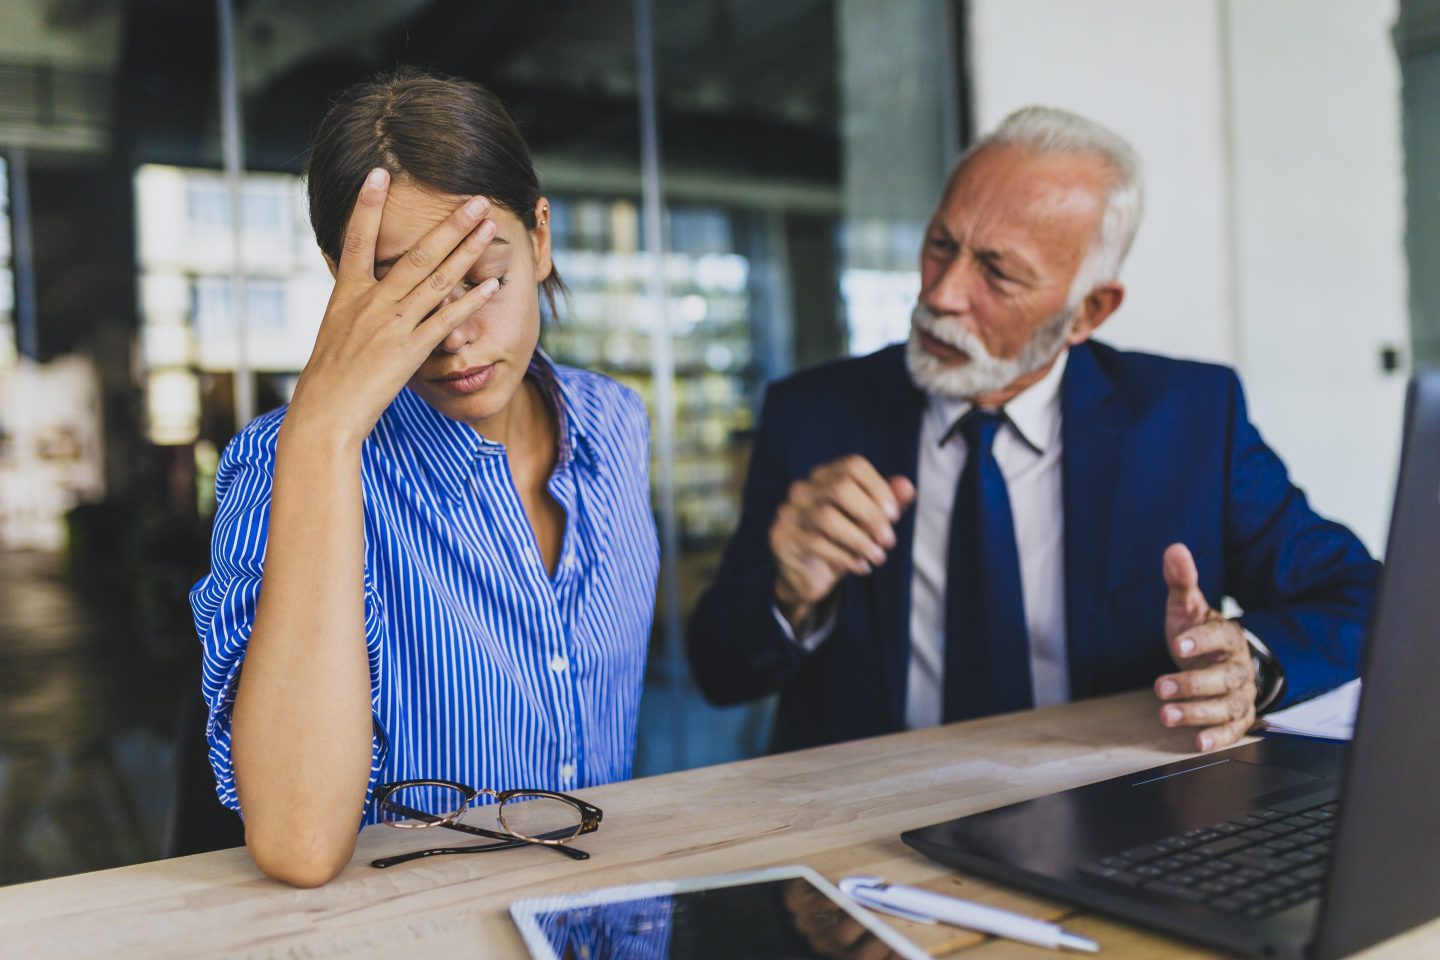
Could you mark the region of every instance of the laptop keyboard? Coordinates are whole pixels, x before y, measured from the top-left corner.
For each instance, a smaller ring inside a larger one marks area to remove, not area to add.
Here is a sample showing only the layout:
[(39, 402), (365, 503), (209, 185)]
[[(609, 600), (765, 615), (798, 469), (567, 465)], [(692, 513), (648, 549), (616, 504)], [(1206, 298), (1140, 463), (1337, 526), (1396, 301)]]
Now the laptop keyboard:
[(1172, 836), (1089, 862), (1080, 868), (1082, 873), (1105, 880), (1252, 919), (1264, 918), (1319, 896), (1326, 871), (1337, 808), (1332, 791), (1279, 804), (1226, 822)]

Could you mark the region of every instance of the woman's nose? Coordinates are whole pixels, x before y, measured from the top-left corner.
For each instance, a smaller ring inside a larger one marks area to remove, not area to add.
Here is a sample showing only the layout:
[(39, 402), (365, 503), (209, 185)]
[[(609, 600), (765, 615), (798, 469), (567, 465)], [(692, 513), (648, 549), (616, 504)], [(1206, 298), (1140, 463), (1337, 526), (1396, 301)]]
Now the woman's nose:
[[(439, 345), (439, 349), (455, 354), (474, 340), (474, 323), (475, 313), (471, 312), (462, 322), (448, 333)], [(463, 297), (470, 289), (468, 285), (459, 284), (449, 293), (437, 308), (437, 312), (448, 308)]]

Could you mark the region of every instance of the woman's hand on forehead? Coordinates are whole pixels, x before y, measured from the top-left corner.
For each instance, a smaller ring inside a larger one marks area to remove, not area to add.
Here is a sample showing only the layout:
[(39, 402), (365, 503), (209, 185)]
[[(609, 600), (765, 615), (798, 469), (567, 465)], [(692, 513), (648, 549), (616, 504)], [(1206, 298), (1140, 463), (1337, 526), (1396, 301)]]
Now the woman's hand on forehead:
[(495, 239), (496, 223), (487, 217), (492, 205), (484, 196), (466, 199), (405, 252), (377, 279), (376, 249), (391, 178), (386, 170), (373, 169), (359, 193), (343, 239), (334, 288), (310, 358), (296, 388), (289, 417), (300, 419), (316, 416), (345, 435), (367, 436), (383, 411), (434, 349), (454, 330), (489, 301), (499, 287), (497, 278), (486, 279), (456, 298), (451, 295)]

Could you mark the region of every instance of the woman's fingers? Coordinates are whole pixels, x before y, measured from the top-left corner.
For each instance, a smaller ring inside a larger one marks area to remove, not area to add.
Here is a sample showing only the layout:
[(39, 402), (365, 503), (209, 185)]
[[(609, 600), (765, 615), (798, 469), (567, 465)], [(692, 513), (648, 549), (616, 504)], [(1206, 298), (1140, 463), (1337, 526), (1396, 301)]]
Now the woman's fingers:
[(382, 167), (370, 171), (358, 195), (342, 241), (340, 260), (336, 267), (339, 279), (352, 281), (368, 279), (373, 281), (375, 250), (383, 208), (388, 194), (389, 174)]
[(450, 302), (422, 321), (415, 331), (415, 336), (427, 355), (444, 340), (447, 335), (487, 303), (499, 289), (498, 278), (489, 278), (459, 298)]
[[(476, 196), (463, 203), (395, 261), (381, 281), (379, 286), (393, 302), (407, 300), (412, 293), (434, 288), (433, 276), (456, 249), (472, 237), (490, 209), (490, 202), (484, 197)], [(430, 305), (430, 309), (459, 281), (462, 270)]]
[(496, 224), (491, 220), (484, 220), (470, 232), (423, 281), (401, 300), (396, 311), (397, 315), (408, 317), (416, 327), (454, 292), (476, 261), (485, 251), (496, 234)]

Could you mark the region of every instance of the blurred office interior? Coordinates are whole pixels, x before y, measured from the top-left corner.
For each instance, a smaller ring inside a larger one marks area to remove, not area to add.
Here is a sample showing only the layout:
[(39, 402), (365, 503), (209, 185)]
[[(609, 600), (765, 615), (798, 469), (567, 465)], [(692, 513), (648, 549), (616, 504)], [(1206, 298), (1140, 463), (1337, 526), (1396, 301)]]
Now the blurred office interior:
[(154, 859), (166, 849), (182, 724), (193, 724), (199, 653), (185, 594), (205, 569), (218, 452), (248, 418), (285, 402), (305, 361), (329, 291), (329, 276), (310, 236), (299, 174), (308, 137), (333, 92), (399, 61), (475, 79), (496, 90), (523, 126), (553, 210), (557, 262), (574, 298), (541, 339), (556, 359), (606, 372), (639, 390), (652, 407), (655, 508), (666, 551), (637, 752), (637, 776), (762, 753), (768, 733), (768, 703), (717, 710), (704, 704), (687, 677), (677, 632), (736, 522), (748, 445), (765, 384), (798, 368), (903, 339), (918, 285), (917, 252), (926, 218), (959, 149), (1014, 108), (1037, 101), (1079, 110), (1129, 136), (1147, 162), (1148, 212), (1125, 274), (1130, 296), (1102, 337), (1122, 346), (1232, 363), (1246, 381), (1254, 419), (1319, 507), (1383, 551), (1405, 374), (1440, 358), (1440, 218), (1440, 114), (1422, 109), (1440, 97), (1440, 1), (1426, 0), (531, 0), (7, 0), (0, 8), (0, 750), (0, 884)]

